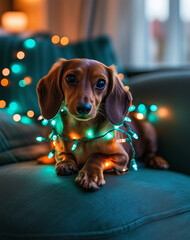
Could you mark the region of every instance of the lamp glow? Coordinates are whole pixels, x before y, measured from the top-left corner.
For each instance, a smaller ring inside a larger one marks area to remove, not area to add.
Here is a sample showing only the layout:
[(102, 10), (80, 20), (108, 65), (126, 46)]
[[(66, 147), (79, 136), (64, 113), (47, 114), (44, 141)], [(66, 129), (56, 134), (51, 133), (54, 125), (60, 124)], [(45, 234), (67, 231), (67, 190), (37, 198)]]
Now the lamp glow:
[(129, 107), (129, 112), (132, 112), (137, 108), (133, 105)]
[(3, 28), (8, 31), (14, 33), (18, 33), (22, 32), (26, 29), (28, 24), (28, 20), (27, 16), (24, 12), (16, 11), (8, 11), (3, 14), (1, 20)]
[(54, 156), (55, 150), (52, 150), (48, 155), (49, 160), (50, 159)]

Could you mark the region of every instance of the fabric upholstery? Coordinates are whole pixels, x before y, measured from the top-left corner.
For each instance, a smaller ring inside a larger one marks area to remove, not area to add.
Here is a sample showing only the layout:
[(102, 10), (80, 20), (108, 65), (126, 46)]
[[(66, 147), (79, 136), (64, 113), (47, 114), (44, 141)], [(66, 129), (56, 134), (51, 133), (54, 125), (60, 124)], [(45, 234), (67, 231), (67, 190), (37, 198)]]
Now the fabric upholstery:
[[(132, 171), (126, 175), (116, 176), (106, 175), (106, 180), (107, 184), (99, 191), (90, 193), (85, 192), (75, 185), (74, 180), (76, 176), (57, 176), (53, 166), (38, 165), (35, 161), (7, 165), (0, 168), (0, 190), (1, 194), (0, 203), (0, 239), (55, 239), (129, 239), (162, 239), (161, 236), (168, 236), (168, 239), (174, 240), (181, 236), (183, 240), (188, 240), (190, 237), (189, 225), (190, 215), (190, 177), (170, 171), (152, 170), (141, 167), (138, 172)], [(182, 226), (178, 233), (179, 226)]]
[(13, 163), (18, 161), (22, 161), (33, 160), (48, 153), (49, 151), (49, 146), (45, 144), (39, 143), (36, 141), (36, 137), (40, 135), (46, 136), (46, 129), (34, 124), (26, 125), (19, 123), (14, 122), (12, 118), (9, 114), (0, 111), (0, 165), (9, 163)]
[(190, 163), (189, 158), (190, 140), (189, 142), (190, 130), (189, 126), (190, 118), (189, 109), (190, 97), (189, 93), (190, 85), (190, 70), (185, 70), (183, 71), (172, 71), (157, 73), (144, 74), (131, 78), (130, 79), (132, 95), (136, 102), (141, 102), (148, 105), (155, 104), (158, 106), (158, 109), (165, 109), (166, 115), (159, 115), (159, 111), (158, 114), (159, 118), (154, 122), (151, 123), (156, 127), (158, 138), (159, 154), (165, 158), (169, 162), (171, 169), (177, 171), (185, 173), (190, 175)]

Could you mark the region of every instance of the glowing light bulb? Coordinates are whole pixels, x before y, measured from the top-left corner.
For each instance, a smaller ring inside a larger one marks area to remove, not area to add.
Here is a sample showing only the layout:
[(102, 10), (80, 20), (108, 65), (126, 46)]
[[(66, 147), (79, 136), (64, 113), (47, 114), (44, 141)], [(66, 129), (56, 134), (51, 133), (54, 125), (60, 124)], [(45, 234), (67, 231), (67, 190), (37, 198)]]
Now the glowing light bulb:
[(43, 118), (43, 116), (41, 114), (38, 118), (38, 120), (42, 120)]
[(11, 69), (14, 74), (19, 74), (22, 70), (22, 68), (20, 64), (14, 63), (16, 64), (12, 64)]
[(135, 114), (136, 119), (141, 120), (145, 119), (144, 118), (144, 115), (142, 113), (139, 113)]
[(54, 120), (52, 120), (51, 123), (52, 126), (55, 126), (56, 125), (56, 121)]
[(76, 148), (78, 143), (78, 140), (76, 140), (73, 145), (71, 149), (73, 152)]
[(22, 51), (19, 51), (19, 53), (18, 51), (16, 55), (19, 60), (20, 60), (24, 59), (25, 55), (26, 54)]
[(62, 37), (60, 41), (62, 45), (66, 46), (66, 44), (67, 46), (69, 42), (69, 38), (67, 37)]
[(19, 83), (20, 88), (21, 87), (25, 87), (26, 85), (26, 84), (25, 80), (20, 80)]
[(46, 139), (40, 136), (39, 136), (35, 138), (37, 139), (36, 140), (39, 142), (42, 142)]
[(147, 109), (146, 111), (146, 106), (144, 104), (140, 104), (137, 108), (140, 113), (146, 113)]
[(4, 100), (0, 100), (0, 108), (5, 108), (6, 106), (6, 102)]
[(36, 41), (34, 39), (30, 38), (31, 39), (26, 39), (23, 44), (24, 44), (24, 47), (30, 49), (34, 48), (36, 45)]
[(13, 115), (13, 119), (15, 122), (19, 122), (21, 120), (21, 116), (19, 114), (15, 114)]
[(129, 107), (129, 112), (132, 112), (137, 108), (133, 105)]
[(53, 135), (52, 140), (55, 141), (56, 141), (57, 137), (57, 135)]
[(1, 81), (1, 85), (4, 87), (8, 86), (9, 81), (7, 80), (9, 79), (3, 78)]
[(138, 169), (135, 159), (132, 159), (131, 162), (132, 166), (135, 171), (139, 170)]
[(127, 138), (123, 139), (117, 139), (116, 142), (121, 143), (129, 142), (130, 140)]
[(27, 112), (27, 116), (31, 118), (34, 117), (34, 111), (30, 110), (28, 111)]
[(93, 130), (90, 129), (86, 131), (86, 133), (87, 137), (92, 138), (94, 137), (94, 133)]
[(49, 160), (50, 159), (54, 156), (55, 150), (52, 150), (48, 155)]
[(152, 110), (153, 112), (158, 110), (158, 107), (155, 105), (151, 105), (150, 108), (151, 112)]
[(7, 76), (10, 74), (10, 70), (8, 68), (4, 68), (2, 71), (2, 75)]
[(131, 122), (131, 119), (129, 117), (125, 117), (124, 120), (124, 121)]
[(57, 35), (53, 35), (55, 36), (52, 36), (51, 40), (53, 44), (58, 44), (60, 40), (60, 37)]
[(42, 125), (46, 126), (48, 124), (48, 120), (46, 119), (45, 118), (42, 122)]
[(107, 133), (105, 137), (106, 137), (107, 140), (112, 139), (114, 137), (114, 133), (113, 132), (111, 133)]

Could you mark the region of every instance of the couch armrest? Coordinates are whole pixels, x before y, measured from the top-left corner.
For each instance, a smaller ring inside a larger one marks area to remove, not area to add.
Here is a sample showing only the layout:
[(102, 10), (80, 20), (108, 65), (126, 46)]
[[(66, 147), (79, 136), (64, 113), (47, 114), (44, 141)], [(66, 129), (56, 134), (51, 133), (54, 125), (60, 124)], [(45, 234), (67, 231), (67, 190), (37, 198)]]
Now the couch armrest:
[(167, 71), (159, 73), (159, 72), (143, 74), (130, 78), (131, 88), (132, 95), (135, 102), (142, 102), (148, 105), (154, 104), (158, 106), (158, 112), (157, 110), (158, 119), (153, 123), (156, 129), (158, 134), (158, 138), (159, 154), (165, 158), (169, 162), (171, 169), (177, 171), (185, 173), (190, 174), (190, 153), (188, 152), (190, 149), (190, 95), (190, 70), (185, 70), (183, 71)]

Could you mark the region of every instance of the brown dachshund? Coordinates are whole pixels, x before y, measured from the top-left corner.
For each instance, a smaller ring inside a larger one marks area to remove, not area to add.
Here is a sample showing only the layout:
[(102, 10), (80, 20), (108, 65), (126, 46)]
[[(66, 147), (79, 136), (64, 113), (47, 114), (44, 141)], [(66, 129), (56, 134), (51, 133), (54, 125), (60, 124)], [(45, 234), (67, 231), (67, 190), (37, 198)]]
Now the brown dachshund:
[[(41, 112), (45, 119), (51, 119), (56, 118), (56, 124), (55, 129), (60, 136), (65, 136), (69, 139), (83, 139), (102, 136), (116, 125), (122, 124), (132, 100), (130, 92), (126, 90), (122, 82), (118, 79), (116, 71), (114, 66), (108, 67), (98, 61), (86, 59), (77, 59), (69, 60), (61, 59), (55, 63), (48, 74), (40, 80), (37, 86), (37, 90)], [(100, 188), (105, 182), (103, 172), (111, 170), (118, 174), (126, 172), (129, 167), (132, 153), (129, 143), (119, 143), (115, 140), (123, 137), (121, 132), (114, 131), (110, 138), (102, 137), (88, 141), (79, 141), (76, 149), (72, 151), (73, 141), (67, 141), (60, 137), (57, 138), (55, 146), (56, 172), (60, 175), (67, 175), (79, 172), (76, 178), (76, 182), (84, 188), (88, 190), (95, 190)], [(139, 136), (139, 140), (134, 140), (133, 142), (137, 158), (143, 157), (147, 166), (155, 168), (168, 168), (167, 162), (163, 159), (155, 155), (157, 148), (156, 139), (156, 135), (151, 125), (147, 122), (140, 123), (133, 120), (130, 126)]]

